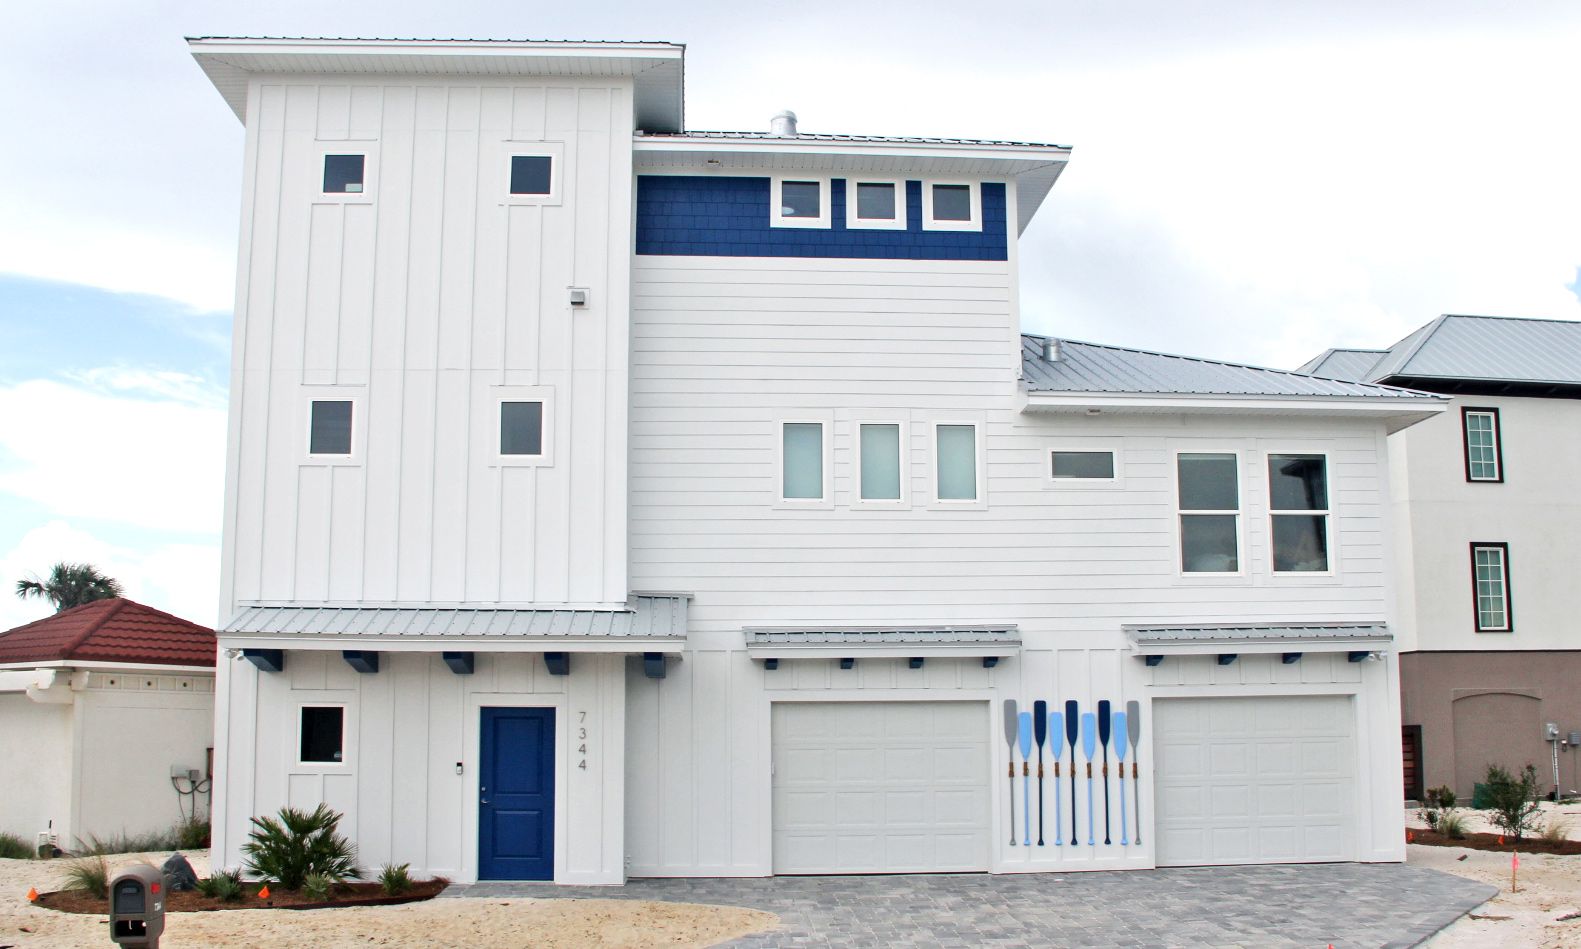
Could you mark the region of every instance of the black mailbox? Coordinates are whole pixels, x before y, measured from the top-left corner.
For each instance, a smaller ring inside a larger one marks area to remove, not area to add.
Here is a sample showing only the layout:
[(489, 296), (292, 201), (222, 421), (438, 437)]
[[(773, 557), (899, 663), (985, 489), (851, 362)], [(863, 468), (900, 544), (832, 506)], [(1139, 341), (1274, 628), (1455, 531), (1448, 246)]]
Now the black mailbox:
[(150, 865), (139, 865), (120, 872), (111, 880), (109, 923), (112, 942), (120, 945), (157, 949), (164, 928), (166, 888), (162, 871)]

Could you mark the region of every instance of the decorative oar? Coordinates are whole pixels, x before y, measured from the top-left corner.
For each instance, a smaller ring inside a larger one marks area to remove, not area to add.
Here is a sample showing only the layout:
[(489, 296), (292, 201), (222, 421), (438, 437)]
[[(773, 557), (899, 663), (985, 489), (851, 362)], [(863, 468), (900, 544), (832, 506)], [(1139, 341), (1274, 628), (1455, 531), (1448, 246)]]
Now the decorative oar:
[(1017, 842), (1014, 833), (1014, 771), (1015, 751), (1019, 730), (1019, 718), (1017, 712), (1017, 702), (1013, 699), (1008, 699), (1003, 702), (1004, 714), (1004, 732), (1008, 747), (1009, 805), (1010, 846), (1015, 846)]
[(1140, 756), (1141, 719), (1138, 700), (1127, 701), (1127, 715), (1126, 720), (1127, 732), (1133, 755), (1132, 769), (1133, 785), (1133, 793), (1135, 797), (1136, 827), (1135, 844), (1142, 845), (1141, 825), (1142, 821), (1139, 792), (1139, 774), (1138, 763)]
[(1044, 813), (1044, 779), (1043, 750), (1047, 738), (1048, 724), (1047, 701), (1037, 699), (1034, 703), (1033, 720), (1034, 735), (1037, 748), (1037, 771), (1039, 795), (1038, 800), (1038, 837), (1037, 846), (1045, 846), (1043, 821)]
[(1117, 767), (1120, 785), (1118, 794), (1122, 810), (1122, 846), (1128, 846), (1128, 820), (1124, 792), (1125, 761), (1127, 748), (1127, 725), (1128, 717), (1126, 712), (1114, 712), (1113, 717), (1113, 733), (1118, 767)]
[(1098, 704), (1097, 719), (1098, 739), (1102, 750), (1103, 761), (1101, 774), (1103, 787), (1105, 823), (1105, 845), (1111, 845), (1109, 805), (1108, 752), (1111, 733), (1111, 703), (1107, 700), (1100, 700)]
[(1054, 760), (1053, 773), (1056, 796), (1055, 810), (1056, 826), (1055, 841), (1057, 846), (1063, 843), (1061, 824), (1060, 762), (1064, 745), (1062, 738), (1064, 718), (1059, 711), (1048, 713), (1048, 730), (1053, 740), (1049, 742)]
[(1081, 736), (1086, 763), (1086, 771), (1088, 795), (1088, 846), (1095, 846), (1094, 823), (1094, 799), (1092, 762), (1096, 753), (1096, 722), (1094, 712), (1082, 713), (1080, 724)]
[(1030, 826), (1030, 807), (1029, 792), (1030, 786), (1029, 763), (1031, 756), (1033, 740), (1033, 727), (1031, 712), (1021, 712), (1018, 717), (1018, 737), (1023, 766), (1023, 803), (1024, 845), (1031, 847)]
[(1070, 744), (1071, 754), (1070, 783), (1072, 798), (1072, 835), (1069, 845), (1078, 846), (1076, 773), (1077, 743), (1079, 738), (1080, 718), (1078, 710), (1078, 703), (1074, 700), (1067, 700), (1065, 704), (1064, 722), (1066, 738)]

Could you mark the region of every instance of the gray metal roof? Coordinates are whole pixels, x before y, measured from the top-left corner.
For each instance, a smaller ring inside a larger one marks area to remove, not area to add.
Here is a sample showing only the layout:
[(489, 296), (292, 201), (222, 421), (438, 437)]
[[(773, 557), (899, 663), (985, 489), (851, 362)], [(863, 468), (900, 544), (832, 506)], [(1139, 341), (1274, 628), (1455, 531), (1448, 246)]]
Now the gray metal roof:
[(1356, 382), (1367, 381), (1370, 377), (1371, 369), (1387, 351), (1383, 350), (1334, 348), (1326, 351), (1318, 357), (1299, 367), (1295, 371), (1325, 378)]
[(445, 608), (441, 607), (381, 607), (247, 606), (222, 628), (221, 634), (320, 636), (389, 636), (455, 638), (501, 637), (506, 638), (682, 638), (686, 637), (688, 597), (677, 595), (635, 595), (625, 610)]
[(1391, 347), (1366, 376), (1372, 381), (1394, 378), (1474, 380), (1535, 384), (1581, 385), (1581, 322), (1559, 320), (1453, 315), (1436, 318)]
[(1066, 340), (1051, 340), (1057, 352), (1052, 360), (1044, 358), (1045, 337), (1023, 335), (1023, 378), (1028, 389), (1033, 392), (1120, 393), (1262, 397), (1363, 397), (1432, 403), (1438, 397), (1407, 389), (1315, 377), (1306, 374), (1154, 352)]
[(914, 136), (886, 136), (798, 132), (792, 136), (779, 136), (767, 132), (686, 130), (674, 133), (647, 133), (646, 137), (659, 139), (666, 138), (686, 138), (774, 142), (789, 143), (799, 140), (828, 142), (890, 144), (954, 145), (965, 146), (1070, 150), (1070, 146), (1045, 143), (1034, 143), (1003, 140), (984, 140), (942, 137)]
[(748, 647), (781, 646), (845, 646), (866, 647), (906, 645), (963, 645), (986, 644), (1012, 646), (1021, 643), (1016, 625), (996, 626), (835, 627), (809, 628), (747, 627), (744, 631)]
[(1380, 623), (1348, 624), (1213, 626), (1150, 626), (1128, 625), (1123, 627), (1125, 634), (1136, 644), (1265, 642), (1286, 640), (1310, 642), (1389, 639), (1391, 635), (1385, 625)]

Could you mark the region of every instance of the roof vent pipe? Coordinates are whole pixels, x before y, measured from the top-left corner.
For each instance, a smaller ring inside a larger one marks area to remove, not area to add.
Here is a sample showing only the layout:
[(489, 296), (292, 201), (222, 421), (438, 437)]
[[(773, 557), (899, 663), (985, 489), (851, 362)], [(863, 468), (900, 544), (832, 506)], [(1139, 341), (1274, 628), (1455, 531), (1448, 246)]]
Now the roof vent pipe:
[(1058, 340), (1051, 338), (1046, 338), (1043, 340), (1042, 353), (1043, 360), (1047, 362), (1057, 362), (1060, 358)]
[(788, 110), (784, 110), (771, 118), (769, 135), (773, 137), (783, 137), (788, 138), (797, 136), (797, 118), (795, 112)]

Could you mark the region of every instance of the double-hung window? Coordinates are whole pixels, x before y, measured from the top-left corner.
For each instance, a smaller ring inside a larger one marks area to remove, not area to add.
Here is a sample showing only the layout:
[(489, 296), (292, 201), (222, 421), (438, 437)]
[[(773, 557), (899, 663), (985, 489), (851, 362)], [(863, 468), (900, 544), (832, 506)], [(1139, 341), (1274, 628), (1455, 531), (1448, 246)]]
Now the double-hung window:
[(1328, 572), (1330, 568), (1329, 539), (1329, 490), (1327, 484), (1326, 457), (1321, 454), (1271, 454), (1267, 455), (1273, 567), (1274, 573)]
[(1238, 477), (1238, 456), (1234, 453), (1206, 453), (1184, 452), (1177, 455), (1177, 473), (1182, 571), (1187, 574), (1236, 573), (1240, 571), (1239, 543), (1240, 531), (1240, 511)]
[(1504, 480), (1500, 439), (1499, 413), (1497, 408), (1462, 407), (1462, 428), (1466, 478), (1468, 482), (1500, 482)]
[(1474, 541), (1471, 546), (1475, 616), (1475, 628), (1477, 632), (1509, 632), (1513, 630), (1511, 595), (1510, 591), (1508, 545), (1501, 542), (1478, 543)]

